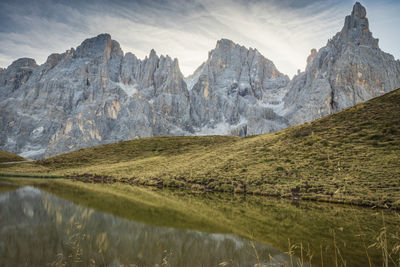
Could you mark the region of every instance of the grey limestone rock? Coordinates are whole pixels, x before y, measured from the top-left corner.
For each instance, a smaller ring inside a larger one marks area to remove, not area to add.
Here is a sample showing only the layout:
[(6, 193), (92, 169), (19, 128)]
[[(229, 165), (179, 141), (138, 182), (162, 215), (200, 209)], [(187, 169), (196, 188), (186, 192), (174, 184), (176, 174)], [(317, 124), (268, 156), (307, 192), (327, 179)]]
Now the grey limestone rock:
[(131, 53), (124, 54), (119, 45), (109, 34), (102, 34), (86, 40), (78, 47), (59, 54), (51, 54), (45, 63), (39, 66), (33, 59), (24, 58), (16, 60), (6, 69), (0, 69), (0, 149), (11, 151), (29, 158), (37, 159), (96, 145), (151, 136), (225, 134), (244, 136), (275, 131), (319, 118), (380, 95), (400, 87), (400, 62), (379, 49), (378, 42), (370, 31), (365, 9), (361, 4), (355, 3), (352, 14), (346, 17), (343, 29), (328, 41), (327, 45), (319, 50), (313, 49), (307, 60), (306, 70), (297, 74), (292, 80), (278, 71), (274, 64), (255, 49), (248, 49), (225, 39), (218, 41), (216, 47), (210, 52), (207, 60), (191, 76), (184, 78), (179, 68), (178, 61), (167, 56), (158, 56), (153, 49), (145, 59), (139, 59)]
[(271, 61), (265, 58), (255, 49), (248, 49), (229, 40), (223, 39), (217, 42), (216, 48), (209, 53), (208, 59), (188, 80), (190, 92), (192, 123), (196, 130), (203, 134), (227, 134), (232, 133), (244, 135), (269, 132), (286, 127), (286, 120), (274, 111), (282, 105), (280, 94), (289, 81), (288, 77), (279, 72)]
[(185, 134), (189, 117), (189, 95), (177, 62), (168, 57), (158, 57), (153, 50), (149, 57), (141, 61), (131, 54), (124, 55), (118, 43), (107, 34), (102, 34), (97, 37), (85, 40), (76, 50), (72, 49), (62, 54), (52, 54), (44, 64), (38, 67), (32, 59), (19, 59), (1, 73), (0, 126), (0, 148), (15, 152), (30, 158), (40, 158), (95, 145), (157, 135)]
[(0, 72), (0, 86), (3, 88), (0, 92), (0, 97), (7, 97), (7, 95), (11, 93), (17, 89), (22, 85), (27, 82), (35, 68), (38, 67), (34, 59), (26, 58), (20, 58), (12, 63), (7, 69), (2, 69)]
[(369, 29), (369, 23), (366, 17), (366, 10), (358, 1), (353, 8), (352, 14), (346, 17), (342, 30), (329, 40), (326, 46), (317, 51), (313, 49), (307, 60), (307, 66), (305, 72), (300, 73), (291, 80), (288, 87), (288, 92), (284, 99), (285, 105), (284, 116), (289, 119), (291, 126), (316, 119), (339, 111), (345, 108), (381, 95), (400, 87), (400, 63), (391, 55), (379, 50), (378, 40), (373, 37)]

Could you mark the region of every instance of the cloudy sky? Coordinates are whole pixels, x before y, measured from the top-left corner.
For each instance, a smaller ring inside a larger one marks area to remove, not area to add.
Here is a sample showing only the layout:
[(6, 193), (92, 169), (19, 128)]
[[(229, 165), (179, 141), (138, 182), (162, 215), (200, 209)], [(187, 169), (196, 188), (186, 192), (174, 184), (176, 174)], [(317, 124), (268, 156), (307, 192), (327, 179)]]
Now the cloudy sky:
[[(342, 28), (345, 16), (350, 14), (354, 1), (346, 0), (167, 0), (110, 0), (0, 0), (0, 67), (6, 67), (19, 57), (32, 57), (40, 64), (44, 63), (48, 55), (55, 52), (63, 52), (69, 48), (78, 46), (84, 39), (103, 33), (110, 33), (113, 39), (117, 40), (125, 52), (131, 52), (143, 59), (153, 47), (159, 55), (166, 54), (178, 58), (182, 72), (186, 75), (191, 74), (207, 57), (209, 51), (214, 48), (217, 40), (227, 38), (247, 47), (257, 48), (264, 56), (272, 60), (280, 71), (291, 76), (299, 69), (304, 69), (306, 60), (311, 48), (319, 48), (325, 45), (327, 40)], [(365, 0), (360, 2), (367, 8), (367, 14), (374, 37), (379, 38), (381, 49), (392, 54), (398, 59), (400, 58), (400, 36), (398, 28), (400, 24), (400, 0)]]

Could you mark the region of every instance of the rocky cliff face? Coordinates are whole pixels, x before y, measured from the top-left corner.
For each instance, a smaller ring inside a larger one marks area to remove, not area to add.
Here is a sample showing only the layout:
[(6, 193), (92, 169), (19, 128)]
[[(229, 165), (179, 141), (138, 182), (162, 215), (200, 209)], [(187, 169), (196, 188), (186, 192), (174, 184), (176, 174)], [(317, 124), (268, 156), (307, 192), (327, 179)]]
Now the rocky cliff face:
[(43, 65), (38, 66), (33, 59), (22, 58), (14, 62), (6, 69), (0, 69), (0, 148), (31, 158), (40, 158), (95, 145), (151, 136), (174, 135), (230, 134), (243, 136), (270, 132), (325, 116), (400, 87), (400, 62), (378, 48), (378, 42), (369, 30), (365, 8), (356, 3), (350, 16), (346, 16), (344, 28), (328, 41), (327, 45), (319, 50), (313, 49), (307, 60), (306, 70), (298, 74), (290, 81), (288, 77), (278, 71), (272, 62), (264, 57), (255, 49), (248, 49), (225, 39), (218, 41), (215, 49), (210, 51), (208, 59), (193, 74), (185, 79), (179, 69), (178, 61), (167, 56), (158, 56), (153, 49), (143, 61), (130, 53), (124, 54), (118, 43), (106, 33), (86, 40), (76, 49), (71, 49), (62, 54), (51, 54)]
[(84, 147), (130, 139), (159, 135), (185, 134), (184, 130), (190, 117), (189, 96), (186, 86), (176, 60), (164, 56), (158, 57), (153, 50), (145, 60), (139, 60), (128, 52), (125, 56), (117, 43), (107, 33), (85, 40), (76, 50), (72, 49), (62, 54), (51, 54), (43, 65), (37, 66), (32, 59), (21, 59), (16, 61), (0, 75), (2, 85), (0, 102), (1, 122), (0, 142), (2, 149), (16, 152), (24, 156), (34, 158), (52, 155)]
[(289, 79), (278, 71), (271, 61), (264, 58), (257, 50), (247, 49), (227, 40), (219, 41), (215, 50), (210, 52), (210, 57), (194, 75), (189, 89), (179, 69), (178, 61), (166, 56), (157, 56), (153, 49), (145, 60), (140, 60), (130, 53), (124, 54), (118, 43), (107, 34), (102, 34), (97, 37), (85, 40), (78, 48), (69, 50), (62, 54), (51, 54), (43, 65), (39, 66), (31, 59), (19, 59), (8, 68), (0, 73), (2, 88), (0, 98), (1, 123), (0, 144), (2, 149), (15, 152), (30, 158), (40, 158), (90, 146), (144, 137), (168, 135), (217, 134), (230, 134), (243, 135), (274, 131), (287, 126), (285, 119), (277, 115), (269, 105), (279, 105), (274, 94), (287, 84)]
[(264, 57), (255, 49), (249, 49), (238, 45), (229, 40), (223, 39), (217, 42), (216, 48), (209, 53), (208, 59), (188, 80), (189, 87), (191, 94), (191, 113), (193, 126), (202, 133), (215, 133), (245, 135), (269, 132), (284, 128), (287, 124), (285, 119), (275, 113), (281, 104), (282, 89), (288, 84), (289, 78), (278, 71), (272, 62)]
[(400, 62), (391, 55), (381, 51), (378, 45), (378, 39), (374, 39), (369, 29), (369, 23), (366, 17), (366, 10), (358, 1), (354, 6), (351, 15), (347, 16), (342, 30), (329, 40), (326, 46), (317, 51), (313, 49), (307, 60), (306, 70), (293, 78), (288, 87), (288, 92), (284, 99), (285, 107), (285, 115), (291, 125), (299, 124), (319, 118), (378, 96), (400, 87)]

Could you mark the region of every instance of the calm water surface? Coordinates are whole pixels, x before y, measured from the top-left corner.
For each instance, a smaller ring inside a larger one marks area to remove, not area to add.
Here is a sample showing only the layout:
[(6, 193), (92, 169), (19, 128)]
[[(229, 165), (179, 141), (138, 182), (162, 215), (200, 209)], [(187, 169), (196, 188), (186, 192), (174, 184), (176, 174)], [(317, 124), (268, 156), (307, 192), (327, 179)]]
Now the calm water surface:
[[(200, 212), (207, 213), (208, 208), (219, 211), (220, 220), (226, 228), (221, 231), (221, 225), (213, 227), (214, 218), (204, 221), (204, 226), (175, 224), (176, 214), (172, 219), (158, 218), (157, 209), (149, 209), (150, 217), (138, 211), (139, 215), (150, 219), (136, 221), (132, 218), (128, 219), (74, 203), (34, 187), (11, 188), (0, 194), (0, 266), (244, 266), (254, 266), (260, 262), (265, 266), (290, 266), (291, 262), (297, 267), (301, 261), (300, 242), (303, 246), (303, 262), (309, 261), (311, 253), (311, 266), (322, 266), (321, 253), (325, 266), (335, 265), (335, 246), (340, 254), (339, 265), (356, 266), (368, 266), (365, 245), (370, 246), (368, 238), (372, 242), (382, 226), (382, 213), (368, 209), (350, 208), (331, 205), (310, 204), (303, 206), (298, 204), (258, 198), (249, 200), (222, 197), (182, 196), (182, 202), (194, 203), (193, 213)], [(396, 214), (385, 213), (387, 227), (394, 231), (398, 230)], [(370, 258), (373, 264), (380, 265), (381, 257), (378, 249), (368, 248)], [(288, 254), (289, 242), (296, 253), (291, 260)], [(123, 207), (131, 213), (135, 214), (135, 208)], [(96, 207), (102, 207), (101, 198), (98, 198)]]
[(117, 266), (135, 264), (139, 266), (169, 265), (174, 266), (212, 266), (234, 263), (239, 266), (252, 266), (257, 263), (256, 251), (263, 258), (271, 256), (273, 261), (280, 262), (289, 260), (287, 255), (272, 247), (255, 242), (230, 234), (206, 233), (199, 231), (159, 227), (128, 220), (89, 208), (77, 205), (73, 203), (32, 187), (24, 187), (11, 192), (0, 194), (0, 257), (2, 266), (17, 266), (76, 265), (81, 266), (96, 265)]

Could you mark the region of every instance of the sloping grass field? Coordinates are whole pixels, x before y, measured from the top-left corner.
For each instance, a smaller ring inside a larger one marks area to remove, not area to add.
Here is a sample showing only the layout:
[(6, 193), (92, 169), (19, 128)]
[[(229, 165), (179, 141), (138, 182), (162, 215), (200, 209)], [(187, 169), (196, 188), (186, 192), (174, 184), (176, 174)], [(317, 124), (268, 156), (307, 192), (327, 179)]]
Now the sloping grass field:
[(25, 161), (26, 159), (16, 154), (9, 152), (1, 150), (0, 151), (0, 163), (11, 162), (21, 161)]
[(273, 133), (244, 138), (225, 136), (183, 137), (155, 137), (100, 146), (80, 150), (31, 163), (26, 163), (0, 168), (1, 174), (59, 175), (89, 182), (100, 182), (105, 183), (119, 181), (127, 183), (164, 187), (177, 187), (200, 191), (218, 191), (266, 195), (299, 199), (305, 199), (400, 209), (400, 89), (390, 93), (321, 119)]

